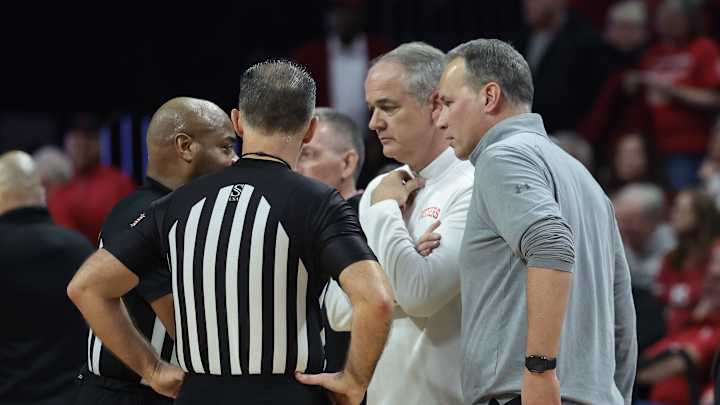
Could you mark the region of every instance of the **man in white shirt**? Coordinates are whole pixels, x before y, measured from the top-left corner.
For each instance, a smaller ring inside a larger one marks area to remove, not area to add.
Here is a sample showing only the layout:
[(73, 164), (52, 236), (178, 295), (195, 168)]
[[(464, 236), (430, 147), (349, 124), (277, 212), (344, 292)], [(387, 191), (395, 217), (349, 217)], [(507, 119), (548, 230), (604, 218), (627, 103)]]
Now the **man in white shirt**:
[[(460, 278), (458, 256), (473, 184), (473, 168), (469, 163), (458, 160), (439, 129), (433, 125), (440, 109), (436, 102), (436, 88), (444, 66), (442, 51), (422, 43), (409, 43), (401, 46), (383, 56), (371, 67), (365, 82), (366, 98), (372, 113), (369, 127), (376, 132), (383, 146), (383, 154), (406, 164), (401, 168), (372, 180), (360, 201), (360, 222), (371, 247), (388, 275), (395, 292), (397, 305), (394, 314), (391, 334), (368, 390), (368, 405), (423, 404), (463, 404), (460, 383)], [(348, 330), (353, 309), (337, 285), (332, 283), (324, 297), (332, 329)], [(427, 257), (416, 250), (415, 245), (426, 230), (434, 228), (440, 221), (436, 233), (442, 234), (442, 244)]]

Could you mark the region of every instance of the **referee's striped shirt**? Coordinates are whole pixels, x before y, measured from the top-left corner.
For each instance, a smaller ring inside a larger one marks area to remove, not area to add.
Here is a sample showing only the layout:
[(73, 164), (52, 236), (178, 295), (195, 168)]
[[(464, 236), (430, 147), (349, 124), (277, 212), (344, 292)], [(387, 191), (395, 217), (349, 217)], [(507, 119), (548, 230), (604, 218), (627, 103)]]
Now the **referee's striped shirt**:
[(320, 307), (321, 294), (330, 276), (337, 278), (344, 268), (357, 261), (375, 259), (364, 239), (354, 211), (336, 191), (323, 184), (294, 173), (285, 164), (271, 160), (241, 159), (231, 167), (193, 182), (155, 203), (139, 217), (135, 226), (125, 235), (105, 245), (106, 249), (142, 278), (151, 272), (163, 271), (171, 275), (175, 309), (177, 356), (180, 367), (191, 373), (221, 375), (251, 375), (292, 374), (296, 371), (315, 373), (323, 371), (324, 357), (321, 332), (323, 328)]
[[(156, 271), (148, 274), (140, 279), (138, 286), (122, 297), (130, 316), (138, 329), (149, 341), (158, 354), (165, 360), (176, 364), (173, 340), (167, 333), (163, 324), (156, 316), (149, 302), (171, 293), (170, 277), (165, 273)], [(100, 240), (100, 247), (121, 236), (141, 213), (149, 207), (152, 202), (169, 194), (172, 191), (148, 176), (143, 185), (116, 205), (106, 219), (101, 231)], [(101, 376), (134, 383), (141, 383), (141, 377), (130, 369), (118, 359), (103, 345), (101, 340), (90, 329), (87, 340), (87, 368), (89, 372)]]

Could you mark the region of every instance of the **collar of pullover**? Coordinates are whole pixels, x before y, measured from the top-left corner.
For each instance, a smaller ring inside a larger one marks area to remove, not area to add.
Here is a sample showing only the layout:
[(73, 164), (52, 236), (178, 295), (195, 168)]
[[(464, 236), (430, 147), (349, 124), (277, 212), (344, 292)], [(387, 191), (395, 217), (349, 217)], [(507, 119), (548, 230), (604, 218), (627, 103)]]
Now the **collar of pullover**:
[(489, 146), (520, 133), (535, 133), (547, 138), (547, 136), (541, 116), (534, 113), (525, 113), (513, 116), (499, 122), (488, 130), (470, 155), (469, 159), (474, 166), (480, 156)]

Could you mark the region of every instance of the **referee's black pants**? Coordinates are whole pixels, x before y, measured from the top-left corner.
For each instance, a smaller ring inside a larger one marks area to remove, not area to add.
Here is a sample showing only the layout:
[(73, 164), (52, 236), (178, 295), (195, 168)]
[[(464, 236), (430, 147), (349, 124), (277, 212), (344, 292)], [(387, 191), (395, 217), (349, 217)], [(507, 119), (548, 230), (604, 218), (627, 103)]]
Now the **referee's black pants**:
[(219, 376), (203, 374), (189, 374), (185, 376), (182, 388), (174, 403), (176, 405), (290, 405), (329, 405), (327, 394), (323, 388), (316, 386), (309, 386), (299, 383), (293, 376), (277, 375), (253, 375), (231, 376)]
[(152, 390), (151, 388), (134, 383), (98, 376), (88, 371), (83, 371), (78, 378), (79, 391), (75, 405), (172, 405), (173, 399), (161, 395)]

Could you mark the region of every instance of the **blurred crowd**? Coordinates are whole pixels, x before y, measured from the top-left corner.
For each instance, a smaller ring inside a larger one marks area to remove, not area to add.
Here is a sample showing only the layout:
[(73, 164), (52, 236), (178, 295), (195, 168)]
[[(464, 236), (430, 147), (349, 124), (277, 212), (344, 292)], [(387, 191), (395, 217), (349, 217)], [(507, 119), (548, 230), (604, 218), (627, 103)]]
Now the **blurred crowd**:
[[(720, 0), (641, 0), (605, 1), (525, 0), (522, 6), (526, 27), (510, 40), (528, 61), (535, 79), (535, 112), (540, 113), (557, 143), (584, 164), (613, 199), (631, 271), (638, 322), (638, 340), (641, 357), (638, 371), (637, 398), (645, 403), (676, 405), (711, 403), (711, 367), (720, 347), (720, 32)], [(132, 174), (101, 164), (100, 122), (82, 115), (66, 131), (62, 147), (46, 146), (33, 153), (47, 195), (48, 208), (56, 223), (83, 233), (94, 244), (106, 216), (114, 204), (136, 188)], [(336, 1), (328, 16), (328, 35), (298, 48), (293, 57), (308, 68), (318, 83), (318, 106), (329, 106), (347, 115), (365, 129), (369, 116), (362, 85), (371, 60), (389, 50), (394, 40), (367, 35), (363, 0)], [(361, 190), (373, 177), (397, 165), (383, 156), (377, 138), (367, 132), (357, 185)]]

